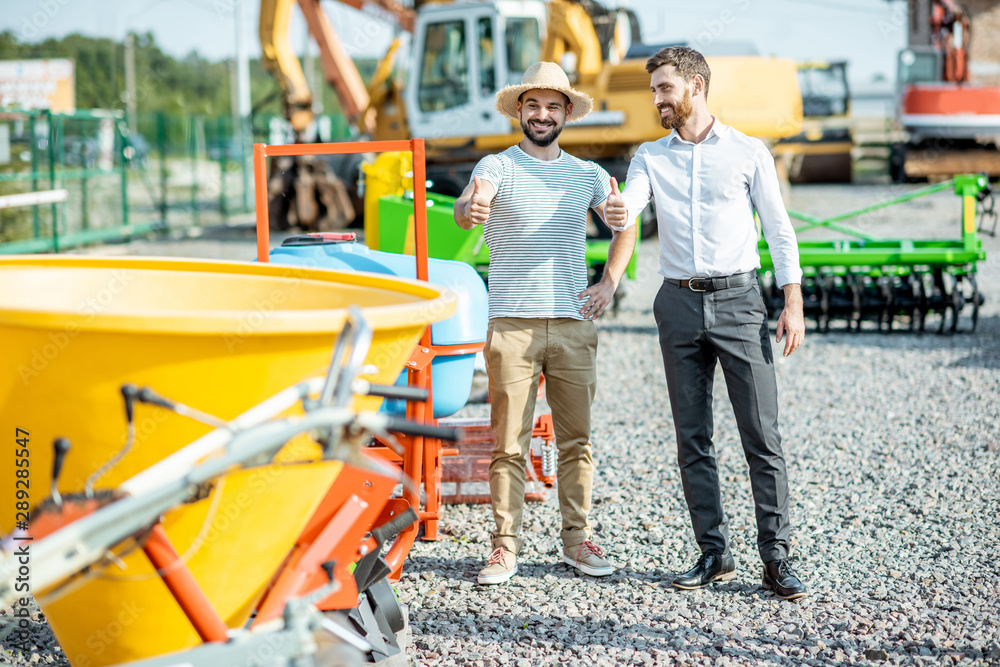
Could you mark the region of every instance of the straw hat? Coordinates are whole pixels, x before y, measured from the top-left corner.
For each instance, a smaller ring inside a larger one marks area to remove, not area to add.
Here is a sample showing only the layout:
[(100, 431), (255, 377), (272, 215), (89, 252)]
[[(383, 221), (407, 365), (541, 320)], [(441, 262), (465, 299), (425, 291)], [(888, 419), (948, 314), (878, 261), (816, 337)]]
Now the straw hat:
[(542, 61), (531, 66), (524, 74), (520, 85), (508, 85), (496, 94), (496, 107), (499, 112), (512, 119), (519, 120), (517, 109), (517, 100), (525, 92), (535, 89), (544, 89), (553, 90), (566, 94), (573, 106), (572, 112), (565, 121), (570, 122), (581, 119), (591, 111), (593, 106), (593, 101), (589, 95), (571, 88), (567, 75), (559, 65), (555, 63)]

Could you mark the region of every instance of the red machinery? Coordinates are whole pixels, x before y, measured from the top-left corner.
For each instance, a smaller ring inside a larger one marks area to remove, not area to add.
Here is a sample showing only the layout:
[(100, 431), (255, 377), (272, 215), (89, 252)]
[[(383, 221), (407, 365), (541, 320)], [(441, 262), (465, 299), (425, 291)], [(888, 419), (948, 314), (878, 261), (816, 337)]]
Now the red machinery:
[(910, 0), (910, 21), (909, 47), (899, 55), (898, 82), (900, 89), (900, 122), (911, 138), (907, 144), (893, 146), (890, 162), (890, 173), (896, 182), (915, 177), (944, 177), (964, 173), (986, 173), (992, 177), (1000, 176), (1000, 155), (992, 139), (1000, 134), (1000, 86), (980, 86), (970, 83), (969, 48), (971, 37), (971, 18), (965, 10), (953, 0)]

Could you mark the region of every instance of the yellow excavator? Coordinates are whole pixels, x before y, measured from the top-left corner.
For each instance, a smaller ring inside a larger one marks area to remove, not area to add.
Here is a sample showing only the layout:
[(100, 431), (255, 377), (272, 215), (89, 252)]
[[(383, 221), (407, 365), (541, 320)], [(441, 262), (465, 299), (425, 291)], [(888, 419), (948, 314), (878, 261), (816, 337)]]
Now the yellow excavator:
[(803, 102), (803, 131), (798, 135), (781, 139), (772, 148), (774, 155), (781, 159), (790, 183), (835, 182), (850, 183), (852, 179), (852, 161), (853, 137), (850, 114), (850, 94), (847, 76), (847, 61), (823, 62), (819, 60), (798, 63), (799, 84)]
[[(593, 96), (596, 110), (581, 121), (568, 125), (560, 137), (560, 145), (578, 157), (596, 160), (622, 182), (630, 156), (639, 144), (665, 135), (651, 101), (645, 60), (658, 47), (642, 44), (637, 17), (628, 9), (606, 9), (594, 0), (503, 0), (421, 3), (411, 7), (388, 0), (340, 0), (346, 4), (385, 16), (411, 35), (409, 55), (401, 57), (401, 39), (393, 41), (367, 88), (317, 0), (261, 0), (260, 35), (265, 64), (282, 87), (286, 115), (298, 134), (312, 121), (311, 96), (301, 68), (287, 37), (292, 4), (298, 3), (320, 51), (325, 78), (337, 93), (344, 113), (363, 135), (376, 140), (425, 137), (431, 190), (457, 196), (468, 181), (472, 168), (483, 155), (507, 148), (520, 140), (520, 126), (495, 110), (495, 94), (502, 86), (519, 83), (525, 70), (538, 59), (561, 63), (575, 86)], [(802, 103), (794, 61), (782, 58), (708, 55), (712, 72), (711, 101), (713, 112), (724, 122), (770, 143), (802, 132)], [(324, 167), (277, 165), (271, 195), (278, 200), (271, 210), (306, 228), (315, 225), (301, 214), (333, 207), (337, 187), (317, 186)], [(351, 184), (357, 180), (357, 164), (336, 174), (343, 184), (339, 199), (350, 198)], [(408, 66), (404, 85), (394, 73), (401, 62)], [(346, 224), (352, 211), (324, 224)], [(312, 191), (321, 204), (299, 202)], [(646, 232), (655, 229), (655, 219), (649, 210)]]

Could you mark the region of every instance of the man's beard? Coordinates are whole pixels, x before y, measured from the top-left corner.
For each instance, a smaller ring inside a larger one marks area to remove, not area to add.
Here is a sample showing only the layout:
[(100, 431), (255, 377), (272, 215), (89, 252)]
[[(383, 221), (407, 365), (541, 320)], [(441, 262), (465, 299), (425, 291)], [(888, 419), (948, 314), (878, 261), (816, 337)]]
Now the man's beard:
[(663, 128), (669, 130), (675, 130), (685, 125), (693, 113), (693, 106), (691, 98), (690, 89), (686, 89), (684, 97), (676, 106), (666, 105), (662, 108), (671, 108), (671, 114), (667, 117), (661, 116), (660, 121)]
[(546, 147), (554, 143), (562, 131), (563, 127), (555, 124), (551, 125), (547, 134), (536, 136), (532, 133), (532, 130), (527, 121), (522, 120), (520, 124), (524, 136), (532, 143), (540, 147)]

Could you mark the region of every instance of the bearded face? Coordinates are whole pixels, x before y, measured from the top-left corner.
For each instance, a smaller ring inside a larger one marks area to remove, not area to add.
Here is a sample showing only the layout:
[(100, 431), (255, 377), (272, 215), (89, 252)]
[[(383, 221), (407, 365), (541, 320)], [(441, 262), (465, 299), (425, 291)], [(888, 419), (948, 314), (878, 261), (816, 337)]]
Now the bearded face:
[(521, 124), (521, 128), (524, 135), (528, 140), (537, 146), (542, 147), (546, 147), (550, 145), (557, 139), (563, 128), (563, 124), (557, 124), (553, 121), (549, 120), (544, 121), (536, 120), (526, 120), (522, 117)]
[(675, 103), (663, 101), (656, 106), (660, 114), (660, 121), (663, 128), (669, 130), (675, 130), (684, 126), (691, 116), (693, 112), (693, 107), (690, 86), (685, 84), (683, 97)]
[(523, 94), (518, 106), (520, 117), (520, 126), (525, 137), (532, 143), (540, 147), (547, 147), (556, 141), (565, 125), (566, 119), (572, 108), (563, 94), (552, 90), (532, 90)]

